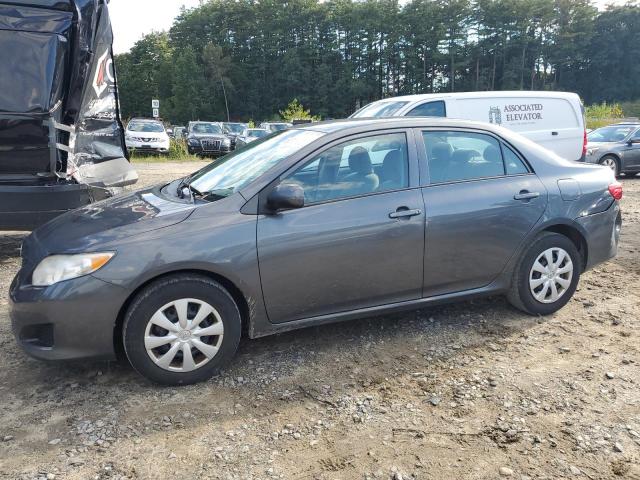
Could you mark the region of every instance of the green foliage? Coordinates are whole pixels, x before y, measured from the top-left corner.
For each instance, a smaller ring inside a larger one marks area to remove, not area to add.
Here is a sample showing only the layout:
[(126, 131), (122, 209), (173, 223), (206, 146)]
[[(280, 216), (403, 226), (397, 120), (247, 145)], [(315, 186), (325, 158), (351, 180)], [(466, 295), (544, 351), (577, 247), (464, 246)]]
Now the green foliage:
[(633, 117), (640, 118), (640, 100), (636, 100), (634, 101), (630, 101), (621, 103), (621, 107), (624, 113), (624, 117)]
[(293, 99), (283, 111), (282, 109), (279, 113), (282, 119), (286, 121), (290, 122), (294, 120), (319, 120), (320, 118), (316, 116), (312, 116), (309, 110), (305, 110), (303, 106), (297, 99)]
[(123, 116), (150, 115), (150, 98), (160, 98), (162, 117), (174, 124), (195, 120), (225, 120), (228, 114), (232, 120), (273, 118), (293, 97), (322, 118), (343, 118), (370, 101), (401, 94), (487, 90), (552, 90), (575, 91), (589, 103), (632, 101), (640, 98), (640, 0), (598, 11), (593, 0), (297, 0), (209, 0), (180, 14), (169, 32), (146, 35), (129, 52), (116, 58)]
[(624, 117), (623, 111), (620, 105), (616, 103), (610, 104), (606, 102), (601, 102), (603, 103), (590, 105), (585, 107), (585, 115), (587, 123), (587, 128), (593, 129), (608, 125)]

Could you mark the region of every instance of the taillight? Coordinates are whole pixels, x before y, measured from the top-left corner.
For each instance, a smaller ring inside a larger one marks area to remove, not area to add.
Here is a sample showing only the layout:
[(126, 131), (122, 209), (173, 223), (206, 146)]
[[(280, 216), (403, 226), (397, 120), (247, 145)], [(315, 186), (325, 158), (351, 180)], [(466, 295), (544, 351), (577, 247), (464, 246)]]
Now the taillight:
[(609, 192), (614, 199), (618, 200), (622, 199), (623, 195), (623, 188), (621, 183), (615, 182), (617, 183), (610, 184), (608, 188)]
[(587, 147), (588, 141), (586, 128), (584, 131), (583, 142), (582, 157), (586, 156), (587, 152)]

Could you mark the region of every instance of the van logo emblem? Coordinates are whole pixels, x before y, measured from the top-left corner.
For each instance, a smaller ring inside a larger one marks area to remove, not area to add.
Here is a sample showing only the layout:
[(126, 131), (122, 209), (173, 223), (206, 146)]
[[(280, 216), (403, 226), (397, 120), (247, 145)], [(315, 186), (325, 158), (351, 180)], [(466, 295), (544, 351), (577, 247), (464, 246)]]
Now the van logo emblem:
[(93, 83), (93, 88), (99, 98), (102, 94), (110, 85), (115, 83), (115, 78), (113, 72), (113, 61), (110, 55), (110, 51), (106, 50), (104, 54), (99, 59)]
[(501, 111), (499, 107), (491, 107), (489, 110), (489, 122), (493, 124), (501, 125), (502, 123)]

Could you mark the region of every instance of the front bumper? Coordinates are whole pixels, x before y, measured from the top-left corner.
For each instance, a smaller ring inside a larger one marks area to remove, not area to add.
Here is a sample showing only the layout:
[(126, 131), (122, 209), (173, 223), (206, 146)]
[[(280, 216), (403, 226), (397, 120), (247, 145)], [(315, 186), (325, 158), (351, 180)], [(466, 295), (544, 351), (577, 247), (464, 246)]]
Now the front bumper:
[(128, 292), (124, 289), (98, 279), (90, 275), (62, 282), (49, 287), (34, 287), (29, 285), (30, 272), (21, 270), (12, 283), (9, 297), (10, 316), (14, 335), (18, 343), (29, 355), (42, 360), (67, 360), (87, 358), (103, 359), (107, 360), (116, 358), (114, 346), (114, 329), (120, 308), (128, 298)]
[(126, 144), (127, 148), (130, 152), (147, 153), (152, 154), (166, 154), (169, 152), (170, 144), (169, 142), (154, 142), (146, 143), (129, 140), (126, 140)]
[(587, 264), (585, 270), (591, 268), (616, 256), (617, 254), (622, 224), (622, 218), (619, 202), (615, 201), (606, 211), (599, 213), (579, 218), (577, 221), (586, 233), (585, 238), (587, 245)]
[(229, 144), (226, 145), (221, 143), (219, 146), (204, 146), (200, 143), (196, 145), (192, 144), (188, 144), (188, 150), (189, 154), (193, 155), (208, 156), (217, 157), (225, 155), (231, 151), (231, 145)]

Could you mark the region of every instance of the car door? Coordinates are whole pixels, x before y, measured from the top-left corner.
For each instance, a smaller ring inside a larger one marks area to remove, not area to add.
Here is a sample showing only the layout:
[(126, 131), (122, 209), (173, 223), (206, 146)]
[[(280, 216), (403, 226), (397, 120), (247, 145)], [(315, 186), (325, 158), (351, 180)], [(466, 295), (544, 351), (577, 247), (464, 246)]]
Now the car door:
[(419, 143), (425, 162), (422, 178), (427, 179), (422, 190), (427, 218), (424, 275), (424, 296), (429, 297), (487, 286), (497, 278), (526, 235), (542, 215), (546, 207), (547, 193), (542, 183), (519, 155), (497, 137), (483, 132), (447, 130), (421, 130)]
[(279, 183), (297, 183), (303, 187), (305, 194), (305, 207), (259, 216), (257, 228), (258, 255), (263, 294), (269, 318), (273, 324), (421, 298), (425, 222), (423, 201), (418, 182), (418, 172), (415, 143), (406, 141), (411, 132), (397, 130), (384, 133), (366, 134), (333, 143), (311, 158), (303, 161), (280, 178)]
[(640, 129), (637, 129), (628, 139), (624, 145), (622, 150), (624, 161), (623, 167), (626, 169), (636, 170), (640, 169)]

